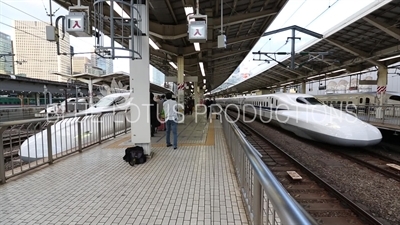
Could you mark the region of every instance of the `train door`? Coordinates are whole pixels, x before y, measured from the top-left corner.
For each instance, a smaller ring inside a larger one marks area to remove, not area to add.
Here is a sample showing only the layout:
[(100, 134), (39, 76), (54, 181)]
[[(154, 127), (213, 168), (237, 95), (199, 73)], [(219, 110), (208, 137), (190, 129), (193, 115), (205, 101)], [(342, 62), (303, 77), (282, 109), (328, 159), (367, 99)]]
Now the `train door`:
[(366, 97), (365, 102), (365, 113), (368, 114), (369, 110), (370, 98)]

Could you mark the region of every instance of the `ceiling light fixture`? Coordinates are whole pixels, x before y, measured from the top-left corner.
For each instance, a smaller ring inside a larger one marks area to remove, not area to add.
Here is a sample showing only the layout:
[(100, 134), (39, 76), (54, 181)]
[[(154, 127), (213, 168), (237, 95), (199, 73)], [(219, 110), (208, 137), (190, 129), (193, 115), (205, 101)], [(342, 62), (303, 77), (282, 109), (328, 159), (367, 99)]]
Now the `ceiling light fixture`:
[(169, 64), (175, 69), (177, 69), (177, 67), (175, 63), (170, 61)]
[(205, 73), (204, 66), (203, 62), (199, 62), (200, 69), (203, 77), (204, 75), (205, 77)]

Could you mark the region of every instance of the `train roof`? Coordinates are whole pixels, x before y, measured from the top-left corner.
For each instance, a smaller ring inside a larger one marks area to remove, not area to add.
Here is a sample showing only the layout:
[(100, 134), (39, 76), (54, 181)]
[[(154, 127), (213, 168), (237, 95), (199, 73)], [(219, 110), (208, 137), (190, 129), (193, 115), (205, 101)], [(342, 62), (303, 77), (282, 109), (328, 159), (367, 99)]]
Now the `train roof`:
[[(314, 96), (342, 96), (340, 95), (344, 96), (348, 96), (365, 95), (375, 95), (378, 93), (376, 92), (357, 92), (355, 93), (334, 93), (330, 94), (316, 95)], [(388, 91), (384, 94), (392, 95), (396, 95), (400, 96), (400, 93), (391, 91)]]

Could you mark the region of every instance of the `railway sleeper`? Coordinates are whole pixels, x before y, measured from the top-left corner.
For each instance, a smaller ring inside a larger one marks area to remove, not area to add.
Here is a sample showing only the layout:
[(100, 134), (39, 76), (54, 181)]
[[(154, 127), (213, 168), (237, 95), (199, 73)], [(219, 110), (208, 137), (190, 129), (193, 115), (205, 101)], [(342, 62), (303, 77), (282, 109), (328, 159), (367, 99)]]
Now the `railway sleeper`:
[(359, 222), (359, 221), (352, 219), (350, 215), (346, 217), (321, 217), (315, 218), (317, 223), (327, 225), (345, 225), (349, 224), (354, 225), (364, 225), (364, 224)]
[(386, 164), (387, 166), (393, 169), (400, 171), (400, 166), (396, 164), (393, 164), (390, 163)]

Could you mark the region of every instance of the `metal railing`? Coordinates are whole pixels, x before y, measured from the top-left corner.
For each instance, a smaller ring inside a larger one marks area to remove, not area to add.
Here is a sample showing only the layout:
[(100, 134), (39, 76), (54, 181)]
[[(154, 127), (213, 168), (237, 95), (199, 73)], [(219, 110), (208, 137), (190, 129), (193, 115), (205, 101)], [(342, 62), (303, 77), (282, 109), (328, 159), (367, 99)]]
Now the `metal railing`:
[(5, 122), (0, 122), (0, 184), (5, 183), (7, 179), (46, 164), (51, 164), (58, 159), (76, 152), (82, 152), (83, 149), (98, 143), (101, 144), (104, 140), (115, 137), (120, 134), (127, 133), (130, 128), (130, 111), (126, 110), (118, 111), (117, 110), (93, 114), (79, 114), (62, 117), (53, 117), (34, 119)]
[(275, 225), (282, 224), (288, 225), (299, 224), (304, 225), (313, 224), (317, 224), (315, 220), (291, 197), (285, 189), (260, 158), (258, 151), (246, 140), (245, 136), (232, 121), (229, 116), (225, 114), (222, 118), (223, 129), (227, 143), (230, 152), (244, 202), (246, 210), (251, 219), (251, 223), (255, 225), (266, 224), (271, 224)]
[(34, 118), (36, 113), (40, 112), (45, 107), (38, 107), (26, 106), (24, 107), (0, 107), (0, 122), (3, 122), (15, 120), (30, 119)]
[(369, 106), (361, 105), (354, 105), (348, 104), (350, 105), (331, 105), (335, 108), (346, 112), (351, 113), (361, 120), (365, 121), (365, 122), (378, 124), (387, 125), (399, 126), (400, 130), (400, 105), (384, 105), (380, 106), (376, 105), (367, 105)]

